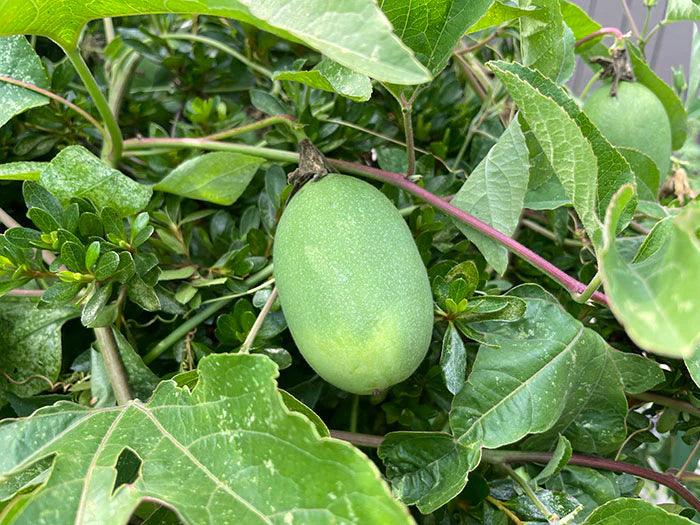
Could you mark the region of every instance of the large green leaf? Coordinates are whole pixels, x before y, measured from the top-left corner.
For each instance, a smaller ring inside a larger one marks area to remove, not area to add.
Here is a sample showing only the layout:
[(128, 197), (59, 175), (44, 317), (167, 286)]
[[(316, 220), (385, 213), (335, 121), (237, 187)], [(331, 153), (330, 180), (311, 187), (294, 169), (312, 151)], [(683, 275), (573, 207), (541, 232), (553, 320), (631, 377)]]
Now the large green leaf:
[(457, 43), (469, 27), (473, 25), (487, 10), (494, 0), (432, 0), (428, 1), (404, 0), (382, 0), (378, 3), (393, 25), (398, 36), (416, 53), (416, 57), (435, 75), (445, 67)]
[[(204, 358), (199, 365), (199, 381), (192, 391), (169, 380), (160, 384), (148, 405), (135, 401), (121, 407), (95, 410), (64, 402), (41, 410), (27, 418), (0, 422), (0, 480), (11, 485), (44, 458), (53, 457), (53, 466), (43, 484), (18, 511), (14, 524), (92, 523), (126, 524), (134, 509), (145, 499), (161, 502), (174, 510), (185, 523), (286, 524), (364, 523), (404, 524), (413, 522), (405, 508), (392, 497), (374, 465), (356, 449), (346, 443), (319, 436), (310, 420), (286, 408), (274, 382), (278, 369), (267, 357), (251, 355), (217, 355)], [(125, 458), (132, 459), (133, 479), (122, 467)], [(126, 485), (114, 482), (126, 478)]]
[(695, 0), (669, 0), (667, 6), (666, 19), (670, 21), (695, 20), (700, 20), (700, 4)]
[[(508, 236), (512, 235), (517, 227), (522, 210), (529, 179), (529, 169), (528, 150), (518, 120), (515, 118), (486, 156), (469, 176), (465, 183), (451, 201), (453, 205), (475, 216)], [(508, 253), (505, 247), (460, 222), (455, 221), (458, 228), (477, 246), (488, 262), (498, 273), (503, 274), (507, 268)]]
[[(494, 65), (500, 69), (515, 74), (521, 82), (526, 82), (530, 87), (535, 89), (542, 95), (550, 98), (559, 105), (578, 126), (581, 132), (590, 144), (597, 161), (597, 175), (596, 179), (597, 201), (597, 215), (602, 219), (605, 215), (609, 203), (613, 195), (623, 184), (634, 182), (634, 177), (630, 165), (622, 154), (614, 147), (608, 141), (580, 108), (576, 102), (561, 88), (538, 72), (516, 63), (499, 62)], [(555, 127), (550, 133), (557, 132)], [(541, 135), (535, 132), (536, 137)]]
[(637, 524), (652, 525), (690, 525), (694, 522), (679, 515), (670, 513), (659, 507), (637, 498), (619, 498), (606, 503), (598, 508), (589, 516), (583, 525), (633, 525)]
[(610, 354), (621, 377), (625, 392), (632, 395), (642, 393), (647, 391), (664, 381), (664, 374), (658, 363), (641, 355), (612, 350)]
[[(682, 147), (687, 137), (687, 115), (683, 104), (672, 88), (661, 79), (656, 74), (645, 61), (641, 52), (634, 46), (629, 43), (627, 47), (636, 80), (645, 86), (657, 96), (665, 108), (668, 115), (671, 126), (672, 134), (672, 145), (674, 149), (678, 149)], [(662, 176), (666, 176), (665, 172)]]
[(622, 210), (634, 196), (634, 188), (628, 185), (621, 188), (611, 203), (606, 218), (603, 247), (598, 252), (598, 262), (611, 309), (630, 337), (637, 345), (646, 350), (674, 357), (690, 357), (700, 342), (700, 242), (698, 235), (700, 227), (700, 203), (694, 202), (683, 208), (677, 216), (665, 220), (654, 228), (642, 248), (643, 254), (630, 263), (623, 258), (615, 242), (615, 233)]
[[(0, 37), (0, 75), (9, 77), (47, 89), (48, 85), (48, 78), (42, 62), (24, 36)], [(48, 98), (36, 92), (4, 82), (0, 79), (0, 128), (14, 116), (32, 108), (48, 104)], [(6, 17), (6, 12), (0, 3), (0, 12)]]
[[(508, 292), (527, 301), (527, 311), (521, 321), (500, 324), (488, 323), (485, 337), (488, 344), (480, 348), (467, 383), (454, 400), (450, 417), (451, 426), (461, 442), (481, 442), (484, 448), (497, 448), (519, 440), (528, 434), (550, 431), (538, 441), (555, 442), (559, 433), (565, 435), (576, 449), (589, 451), (610, 448), (624, 439), (624, 421), (627, 409), (621, 378), (609, 354), (610, 348), (597, 333), (585, 327), (561, 307), (551, 295), (535, 285), (523, 285)], [(591, 435), (586, 434), (591, 424)]]
[(111, 207), (123, 216), (134, 214), (146, 207), (152, 194), (152, 189), (133, 180), (107, 165), (82, 146), (69, 146), (61, 151), (41, 174), (38, 182), (64, 204), (76, 196), (89, 200), (98, 208)]
[(323, 0), (143, 0), (133, 3), (116, 0), (104, 0), (86, 3), (81, 0), (38, 0), (31, 2), (20, 0), (0, 0), (0, 35), (33, 34), (49, 37), (64, 47), (73, 48), (83, 28), (88, 21), (108, 17), (164, 13), (189, 14), (193, 13), (232, 18), (248, 23), (286, 38), (300, 41), (313, 48), (346, 67), (380, 80), (397, 84), (418, 84), (430, 80), (430, 75), (415, 59), (412, 54), (392, 32), (390, 25), (373, 0), (346, 0), (332, 4)]
[(386, 436), (379, 449), (378, 454), (387, 467), (387, 476), (391, 482), (393, 493), (407, 504), (415, 504), (422, 513), (429, 513), (443, 505), (462, 490), (466, 483), (468, 473), (478, 465), (480, 454), (479, 444), (469, 443), (461, 443), (449, 434), (436, 432), (392, 432)]
[(287, 80), (302, 83), (316, 89), (337, 93), (355, 101), (366, 101), (370, 99), (372, 92), (371, 80), (367, 76), (355, 72), (335, 62), (324, 58), (313, 69), (301, 71), (278, 71), (274, 73), (273, 80)]
[(26, 298), (5, 297), (0, 300), (0, 405), (3, 401), (3, 392), (10, 392), (16, 395), (26, 397), (50, 388), (48, 381), (56, 381), (61, 368), (62, 355), (61, 328), (66, 321), (79, 316), (79, 310), (64, 307), (54, 308), (37, 308), (36, 302)]
[(572, 76), (575, 64), (574, 45), (575, 41), (573, 33), (565, 23), (562, 14), (559, 0), (520, 0), (519, 5), (527, 7), (539, 8), (538, 17), (526, 17), (520, 18), (520, 34), (523, 63), (539, 71), (557, 83), (564, 83)]
[(590, 331), (590, 347), (580, 348), (577, 353), (577, 379), (570, 387), (562, 415), (553, 427), (545, 433), (529, 438), (526, 443), (527, 448), (538, 450), (549, 448), (556, 440), (559, 433), (567, 438), (575, 451), (595, 454), (608, 454), (618, 449), (626, 436), (626, 417), (628, 408), (625, 396), (624, 383), (615, 356), (621, 353), (609, 347), (597, 333)]
[(262, 158), (231, 152), (216, 152), (203, 155), (189, 160), (181, 164), (153, 187), (157, 190), (193, 199), (206, 201), (222, 205), (231, 205), (236, 201), (247, 187), (260, 166), (265, 162)]
[[(489, 63), (491, 68), (506, 87), (528, 123), (571, 201), (585, 228), (594, 243), (598, 244), (601, 234), (601, 223), (596, 212), (598, 164), (596, 156), (591, 144), (585, 137), (576, 120), (569, 115), (565, 109), (552, 98), (550, 92), (539, 91), (540, 84), (534, 85), (518, 75), (529, 70), (521, 66), (498, 61)], [(547, 87), (546, 80), (542, 75), (538, 75), (543, 80), (542, 85)], [(537, 72), (530, 70), (530, 74), (537, 78)]]
[[(527, 306), (524, 316), (518, 321), (477, 323), (486, 340), (479, 349), (467, 382), (453, 400), (450, 417), (453, 436), (433, 433), (390, 433), (379, 454), (388, 466), (388, 473), (396, 493), (408, 502), (417, 504), (422, 512), (431, 512), (456, 496), (465, 487), (468, 473), (480, 463), (482, 448), (495, 449), (518, 441), (529, 434), (548, 432), (542, 441), (549, 445), (557, 443), (559, 430), (577, 447), (587, 450), (609, 450), (625, 438), (624, 425), (627, 408), (621, 377), (612, 355), (613, 351), (596, 332), (587, 328), (564, 310), (552, 296), (536, 285), (522, 285), (511, 290), (508, 295), (524, 300)], [(586, 428), (594, 422), (591, 431)]]

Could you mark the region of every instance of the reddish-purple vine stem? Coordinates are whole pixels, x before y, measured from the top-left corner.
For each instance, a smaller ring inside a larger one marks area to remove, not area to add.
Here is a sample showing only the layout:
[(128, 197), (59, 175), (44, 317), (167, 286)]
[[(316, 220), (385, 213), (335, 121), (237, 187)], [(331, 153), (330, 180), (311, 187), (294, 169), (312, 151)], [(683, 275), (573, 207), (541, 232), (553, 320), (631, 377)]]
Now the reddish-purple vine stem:
[[(621, 473), (626, 473), (638, 477), (650, 480), (665, 486), (672, 490), (681, 497), (697, 511), (700, 512), (700, 500), (690, 491), (673, 475), (662, 473), (643, 467), (629, 463), (610, 459), (578, 454), (573, 454), (567, 464)], [(516, 463), (520, 462), (547, 463), (554, 453), (548, 452), (534, 452), (499, 450), (486, 450), (482, 452), (483, 461), (490, 463)], [(360, 434), (343, 431), (331, 430), (331, 436), (337, 439), (347, 441), (356, 445), (374, 448), (379, 448), (385, 437), (366, 434)]]
[[(571, 293), (581, 293), (586, 289), (586, 285), (573, 278), (525, 246), (475, 217), (454, 206), (445, 200), (406, 179), (402, 174), (390, 172), (342, 160), (328, 159), (330, 164), (344, 172), (370, 177), (390, 184), (405, 190), (471, 227), (506, 247), (510, 251), (527, 261), (567, 289)], [(600, 292), (595, 292), (591, 299), (600, 304), (607, 306), (608, 302), (607, 296)]]
[(14, 289), (7, 292), (6, 295), (10, 296), (23, 297), (41, 297), (45, 290), (31, 289)]
[(575, 46), (578, 47), (584, 43), (589, 41), (600, 36), (609, 35), (613, 35), (616, 40), (620, 40), (624, 38), (623, 34), (618, 28), (610, 27), (604, 27), (576, 41)]
[[(520, 243), (466, 212), (452, 205), (442, 198), (428, 191), (407, 179), (404, 174), (386, 171), (352, 162), (328, 158), (327, 162), (341, 172), (367, 177), (390, 184), (403, 189), (471, 227), (504, 246), (509, 250), (540, 270), (573, 294), (579, 294), (586, 290), (587, 285), (568, 275), (548, 261)], [(218, 151), (234, 151), (281, 162), (299, 162), (299, 153), (269, 148), (194, 138), (138, 138), (124, 141), (124, 149), (128, 151), (144, 147), (153, 148), (191, 148)], [(595, 292), (590, 299), (604, 306), (608, 306), (608, 299), (602, 292)]]

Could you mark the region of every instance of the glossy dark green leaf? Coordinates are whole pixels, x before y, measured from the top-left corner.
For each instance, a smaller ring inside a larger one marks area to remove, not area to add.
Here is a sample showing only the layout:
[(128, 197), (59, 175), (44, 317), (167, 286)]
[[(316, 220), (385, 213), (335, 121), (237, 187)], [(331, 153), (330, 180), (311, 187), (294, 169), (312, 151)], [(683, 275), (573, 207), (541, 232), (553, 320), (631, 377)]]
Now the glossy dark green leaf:
[(120, 262), (119, 254), (117, 252), (109, 251), (100, 256), (94, 269), (94, 276), (98, 281), (105, 280), (113, 276), (116, 272), (119, 266)]
[(159, 310), (161, 306), (160, 301), (153, 287), (148, 285), (142, 278), (137, 275), (128, 282), (128, 298), (146, 311), (155, 311)]
[(450, 321), (444, 335), (440, 360), (440, 364), (447, 388), (452, 394), (457, 394), (462, 388), (466, 379), (466, 367), (467, 363), (465, 346), (458, 332)]
[(74, 272), (78, 272), (85, 271), (85, 248), (81, 245), (72, 241), (67, 241), (61, 247), (61, 261), (68, 269)]
[(62, 216), (63, 212), (61, 205), (56, 197), (38, 183), (34, 181), (25, 181), (22, 186), (22, 192), (27, 208), (38, 208), (43, 210), (50, 214), (57, 220)]
[(113, 287), (111, 283), (109, 283), (96, 289), (85, 304), (82, 311), (81, 320), (84, 326), (93, 328), (100, 326), (104, 326), (104, 324), (100, 322), (102, 317), (101, 315), (111, 296)]
[(154, 186), (156, 190), (222, 205), (230, 205), (234, 203), (246, 188), (259, 168), (265, 162), (262, 158), (231, 152), (214, 152), (190, 159), (179, 166)]
[(27, 213), (27, 217), (44, 233), (49, 233), (53, 231), (57, 231), (60, 227), (60, 225), (54, 216), (40, 208), (30, 208)]
[(461, 491), (466, 483), (467, 473), (478, 464), (480, 453), (478, 447), (457, 441), (450, 434), (435, 432), (392, 432), (386, 436), (378, 451), (379, 456), (386, 466), (387, 472), (394, 494), (407, 504), (414, 504), (424, 513), (429, 513), (440, 507)]

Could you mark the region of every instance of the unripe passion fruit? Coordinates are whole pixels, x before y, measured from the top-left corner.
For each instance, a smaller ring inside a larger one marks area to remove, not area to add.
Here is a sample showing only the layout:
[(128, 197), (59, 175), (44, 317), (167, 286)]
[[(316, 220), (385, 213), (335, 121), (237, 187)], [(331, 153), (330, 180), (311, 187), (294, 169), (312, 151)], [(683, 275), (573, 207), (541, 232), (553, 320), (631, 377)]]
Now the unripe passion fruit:
[(610, 83), (605, 83), (593, 92), (584, 103), (584, 112), (614, 146), (633, 148), (646, 154), (655, 161), (663, 178), (670, 168), (670, 158), (672, 151), (672, 138), (670, 122), (664, 107), (656, 95), (642, 84), (631, 82), (619, 82), (617, 97), (610, 96)]
[(409, 229), (392, 203), (373, 186), (355, 178), (333, 174), (305, 185), (291, 201), (280, 221), (275, 238), (273, 256), (275, 277), (281, 305), (294, 340), (306, 360), (322, 378), (341, 389), (358, 394), (368, 394), (382, 390), (405, 379), (413, 373), (425, 356), (430, 342), (433, 322), (433, 301), (427, 273)]

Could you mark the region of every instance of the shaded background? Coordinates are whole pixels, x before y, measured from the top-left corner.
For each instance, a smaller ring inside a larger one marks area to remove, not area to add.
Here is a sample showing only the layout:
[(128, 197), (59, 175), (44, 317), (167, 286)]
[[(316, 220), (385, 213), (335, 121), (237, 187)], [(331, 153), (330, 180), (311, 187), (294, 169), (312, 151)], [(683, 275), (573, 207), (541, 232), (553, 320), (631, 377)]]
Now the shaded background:
[[(686, 74), (687, 79), (689, 67), (693, 26), (693, 22), (675, 22), (661, 28), (647, 45), (646, 50), (646, 56), (655, 72), (669, 84), (672, 80), (672, 67), (682, 67)], [(595, 20), (605, 26), (619, 27), (624, 32), (629, 31), (630, 26), (623, 10), (620, 0), (573, 0), (581, 7)], [(590, 69), (585, 66), (576, 68), (576, 72), (571, 84), (573, 91), (579, 94), (592, 75)], [(641, 32), (646, 12), (646, 8), (641, 0), (627, 0), (638, 28)], [(662, 19), (666, 9), (666, 0), (659, 0), (658, 4), (653, 8), (649, 28), (653, 27)]]

